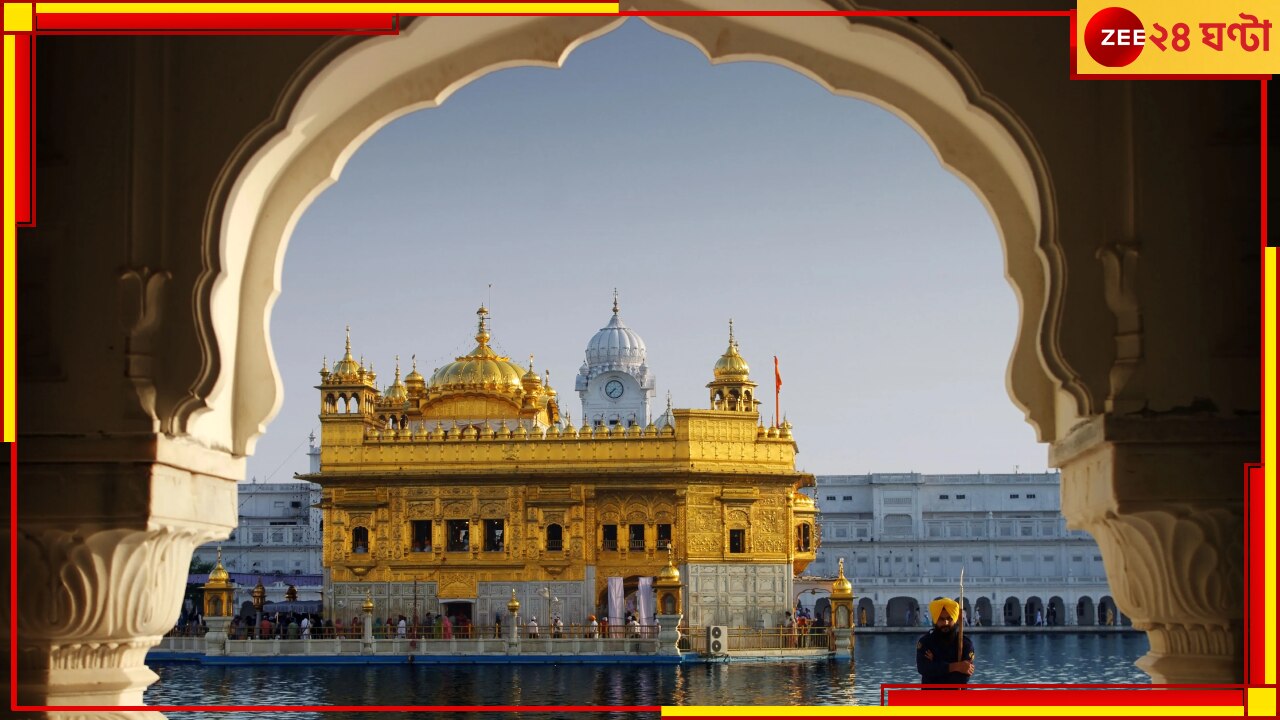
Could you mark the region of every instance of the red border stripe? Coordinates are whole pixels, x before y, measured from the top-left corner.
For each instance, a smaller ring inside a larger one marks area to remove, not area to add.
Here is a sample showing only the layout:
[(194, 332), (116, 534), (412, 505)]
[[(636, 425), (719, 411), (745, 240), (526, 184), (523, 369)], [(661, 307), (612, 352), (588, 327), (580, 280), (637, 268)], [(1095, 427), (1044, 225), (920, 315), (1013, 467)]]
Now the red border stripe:
[(888, 692), (887, 704), (891, 706), (1076, 706), (1135, 706), (1240, 707), (1244, 705), (1244, 691), (1239, 689), (1213, 690), (1187, 690), (1154, 688), (1079, 690), (1041, 689), (1014, 689), (1010, 690), (951, 688), (934, 690), (924, 689), (911, 690), (897, 689)]
[(195, 31), (207, 32), (234, 31), (364, 32), (395, 32), (398, 28), (397, 15), (388, 13), (339, 14), (267, 13), (210, 14), (206, 13), (185, 14), (181, 13), (156, 14), (126, 13), (52, 13), (35, 15), (35, 32), (62, 31), (168, 32)]
[(33, 51), (33, 35), (26, 33), (15, 35), (15, 215), (14, 222), (18, 225), (29, 225), (35, 223), (35, 210), (33, 201), (34, 175), (34, 99), (32, 95), (34, 90), (33, 75), (34, 60)]
[(1246, 492), (1246, 571), (1245, 575), (1246, 617), (1256, 619), (1246, 624), (1245, 632), (1246, 682), (1252, 685), (1265, 685), (1265, 625), (1261, 620), (1264, 601), (1266, 571), (1265, 562), (1265, 477), (1262, 465), (1250, 465), (1245, 468)]

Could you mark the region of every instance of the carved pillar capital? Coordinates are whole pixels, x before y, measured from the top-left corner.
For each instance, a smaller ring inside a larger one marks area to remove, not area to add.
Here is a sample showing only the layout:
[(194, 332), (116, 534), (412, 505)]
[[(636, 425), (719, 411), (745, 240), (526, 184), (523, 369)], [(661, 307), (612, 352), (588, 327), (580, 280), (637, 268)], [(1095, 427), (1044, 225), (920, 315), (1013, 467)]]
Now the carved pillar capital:
[(31, 438), (20, 445), (18, 492), (20, 509), (17, 538), (19, 598), (15, 609), (18, 631), (18, 702), (34, 705), (141, 705), (143, 690), (158, 678), (145, 665), (145, 655), (176, 622), (193, 549), (203, 542), (226, 536), (237, 520), (235, 479), (223, 473), (239, 466), (224, 455), (179, 440), (152, 437)]
[(1198, 417), (1129, 417), (1099, 416), (1075, 429), (1072, 434), (1052, 447), (1051, 463), (1062, 468), (1062, 508), (1071, 527), (1089, 531), (1098, 542), (1117, 605), (1150, 639), (1151, 651), (1137, 662), (1158, 683), (1239, 683), (1243, 678), (1244, 464), (1257, 454), (1256, 422)]

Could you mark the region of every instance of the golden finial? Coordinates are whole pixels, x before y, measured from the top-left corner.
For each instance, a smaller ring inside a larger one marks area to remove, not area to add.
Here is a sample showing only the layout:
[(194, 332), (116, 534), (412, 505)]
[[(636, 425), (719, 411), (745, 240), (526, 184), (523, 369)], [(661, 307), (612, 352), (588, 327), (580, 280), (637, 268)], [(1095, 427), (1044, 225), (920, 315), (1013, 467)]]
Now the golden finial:
[(322, 355), (322, 368), (321, 373), (327, 373), (328, 371), (327, 359), (327, 355)]
[(416, 353), (411, 356), (412, 364), (412, 372), (416, 372)]
[(667, 410), (669, 413), (672, 409), (672, 401), (671, 392), (668, 390), (666, 394)]
[(350, 335), (350, 327), (347, 323), (346, 328), (346, 351), (349, 356), (351, 348)]
[(736, 344), (733, 327), (733, 320), (731, 317), (729, 320), (729, 342), (730, 346), (735, 346)]
[(487, 319), (489, 312), (487, 308), (482, 304), (477, 311), (478, 321), (478, 326), (477, 333), (475, 337), (476, 341), (482, 345), (486, 344), (490, 337), (487, 326)]
[(618, 292), (616, 286), (613, 291), (613, 305), (612, 310), (615, 315), (619, 312), (618, 296)]
[(529, 356), (529, 372), (533, 372), (534, 360), (534, 355), (531, 353)]

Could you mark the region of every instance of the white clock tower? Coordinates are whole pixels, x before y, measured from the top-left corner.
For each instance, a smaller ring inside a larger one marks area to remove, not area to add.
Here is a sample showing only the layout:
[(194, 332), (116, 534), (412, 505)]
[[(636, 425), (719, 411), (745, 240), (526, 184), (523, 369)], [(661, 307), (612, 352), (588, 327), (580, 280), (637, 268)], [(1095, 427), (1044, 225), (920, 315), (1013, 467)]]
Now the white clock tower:
[(645, 426), (649, 421), (650, 400), (655, 396), (654, 379), (646, 364), (646, 349), (643, 340), (620, 320), (617, 293), (615, 289), (612, 317), (606, 326), (598, 331), (589, 342), (585, 352), (586, 358), (577, 376), (575, 386), (582, 400), (582, 422), (594, 425), (633, 425)]

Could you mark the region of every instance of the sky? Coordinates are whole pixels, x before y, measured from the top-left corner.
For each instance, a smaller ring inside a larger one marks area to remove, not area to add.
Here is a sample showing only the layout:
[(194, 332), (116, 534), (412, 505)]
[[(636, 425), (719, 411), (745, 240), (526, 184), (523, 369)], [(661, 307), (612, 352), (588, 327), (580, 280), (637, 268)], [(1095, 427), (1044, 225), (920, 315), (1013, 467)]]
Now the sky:
[(795, 427), (798, 469), (817, 474), (1035, 472), (1046, 470), (1046, 450), (1007, 395), (1005, 373), (1016, 333), (1017, 299), (1004, 277), (1001, 247), (991, 217), (971, 189), (941, 166), (922, 136), (888, 111), (863, 101), (835, 96), (795, 71), (758, 61), (712, 65), (697, 48), (635, 20), (574, 50), (561, 68), (514, 68), (491, 73), (458, 90), (442, 106), (401, 116), (358, 148), (338, 179), (307, 208), (288, 244), (281, 295), (271, 315), (271, 335), (284, 386), (284, 404), (249, 460), (248, 475), (260, 481), (287, 481), (307, 468), (307, 434), (319, 431), (318, 369), (342, 356), (345, 326), (350, 323), (353, 354), (374, 364), (380, 387), (391, 383), (397, 353), (405, 375), (415, 353), (423, 375), (474, 347), (475, 311), (482, 302), (491, 309), (492, 346), (523, 365), (531, 352), (577, 423), (583, 415), (573, 382), (588, 340), (610, 319), (613, 290), (619, 293), (622, 319), (644, 339), (657, 385), (655, 416), (670, 392), (675, 407), (709, 408), (706, 384), (726, 347), (729, 318), (769, 419), (773, 415), (772, 358), (777, 354), (783, 381), (781, 411)]

